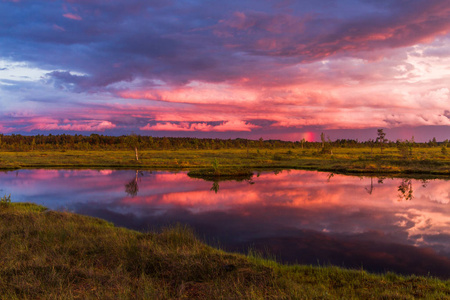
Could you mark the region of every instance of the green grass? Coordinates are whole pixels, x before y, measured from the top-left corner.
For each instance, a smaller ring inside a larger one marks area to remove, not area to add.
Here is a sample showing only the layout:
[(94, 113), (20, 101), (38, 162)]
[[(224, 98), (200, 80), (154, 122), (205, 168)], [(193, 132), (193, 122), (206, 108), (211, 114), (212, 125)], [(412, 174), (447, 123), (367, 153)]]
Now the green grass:
[(40, 151), (18, 152), (0, 152), (0, 169), (29, 168), (124, 168), (147, 169), (184, 169), (211, 168), (215, 160), (221, 167), (236, 168), (245, 168), (253, 170), (264, 168), (271, 169), (275, 168), (316, 170), (343, 173), (369, 173), (441, 175), (450, 176), (450, 154), (443, 155), (440, 147), (433, 148), (414, 148), (412, 156), (403, 157), (396, 148), (386, 148), (381, 154), (379, 149), (361, 148), (339, 148), (333, 149), (333, 154), (321, 154), (319, 149), (264, 149), (240, 150), (176, 150), (171, 151), (155, 150), (140, 150), (139, 161), (135, 160), (134, 151)]
[(111, 223), (95, 218), (64, 212), (49, 211), (38, 205), (13, 203), (0, 208), (0, 299), (70, 299), (74, 298), (127, 299), (340, 299), (412, 299), (416, 298), (439, 299), (450, 299), (450, 281), (415, 276), (405, 277), (393, 274), (375, 275), (359, 270), (346, 270), (335, 267), (287, 266), (252, 255), (247, 256), (229, 253), (209, 247), (198, 240), (190, 229), (179, 226), (156, 233), (143, 233), (115, 227)]
[(237, 180), (238, 181), (249, 180), (253, 177), (253, 173), (250, 169), (243, 167), (217, 167), (215, 168), (202, 168), (193, 170), (188, 172), (187, 175), (193, 178), (198, 178), (213, 181)]

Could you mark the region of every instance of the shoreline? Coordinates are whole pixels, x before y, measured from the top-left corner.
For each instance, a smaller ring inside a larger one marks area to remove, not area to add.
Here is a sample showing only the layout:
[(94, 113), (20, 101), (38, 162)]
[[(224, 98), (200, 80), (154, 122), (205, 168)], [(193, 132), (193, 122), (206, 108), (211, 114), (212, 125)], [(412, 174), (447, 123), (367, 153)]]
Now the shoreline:
[(161, 299), (186, 297), (194, 299), (217, 298), (312, 298), (316, 297), (365, 299), (370, 298), (381, 299), (403, 297), (420, 298), (424, 297), (443, 298), (450, 296), (450, 280), (412, 275), (406, 276), (391, 273), (375, 274), (360, 270), (344, 269), (332, 266), (284, 265), (261, 257), (253, 253), (246, 255), (226, 252), (209, 246), (200, 241), (189, 228), (178, 226), (158, 232), (143, 233), (115, 226), (104, 220), (72, 213), (52, 211), (36, 204), (18, 203), (0, 204), (0, 247), (5, 255), (0, 266), (0, 295), (5, 298), (88, 297), (129, 297)]

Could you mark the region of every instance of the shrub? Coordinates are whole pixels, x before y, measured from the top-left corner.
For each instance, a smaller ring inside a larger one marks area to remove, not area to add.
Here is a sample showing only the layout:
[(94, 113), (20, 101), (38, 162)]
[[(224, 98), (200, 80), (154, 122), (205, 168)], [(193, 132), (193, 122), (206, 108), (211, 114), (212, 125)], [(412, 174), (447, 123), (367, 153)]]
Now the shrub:
[(7, 195), (3, 196), (0, 200), (0, 207), (4, 208), (8, 207), (11, 203), (11, 195), (5, 196)]
[(212, 164), (213, 170), (214, 168), (214, 173), (215, 173), (217, 174), (219, 170), (219, 164), (216, 158), (214, 158), (214, 160)]

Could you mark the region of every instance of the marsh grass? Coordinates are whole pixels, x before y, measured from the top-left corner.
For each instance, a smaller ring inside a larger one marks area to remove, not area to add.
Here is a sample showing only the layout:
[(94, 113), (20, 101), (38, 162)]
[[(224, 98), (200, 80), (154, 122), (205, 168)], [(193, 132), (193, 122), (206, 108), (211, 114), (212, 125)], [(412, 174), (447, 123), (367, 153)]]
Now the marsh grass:
[(327, 171), (342, 173), (390, 173), (442, 175), (446, 176), (450, 175), (450, 154), (443, 154), (440, 147), (432, 148), (414, 148), (411, 155), (405, 157), (395, 148), (385, 148), (382, 153), (366, 148), (335, 148), (332, 155), (322, 153), (317, 149), (266, 149), (262, 150), (256, 149), (251, 150), (239, 149), (207, 150), (141, 150), (139, 160), (136, 161), (134, 152), (118, 150), (114, 151), (82, 151), (68, 150), (64, 152), (60, 151), (4, 152), (0, 152), (0, 169), (29, 168), (110, 168), (185, 169), (192, 170), (200, 168), (214, 168), (211, 164), (216, 160), (218, 168), (245, 168), (253, 170), (264, 168), (282, 168)]
[(7, 208), (10, 204), (11, 206), (11, 196), (10, 193), (7, 197), (6, 195), (0, 198), (0, 207), (3, 208)]
[(187, 174), (189, 177), (203, 179), (213, 181), (220, 181), (233, 180), (238, 181), (251, 180), (253, 175), (253, 171), (248, 168), (242, 167), (223, 167), (217, 168), (211, 167), (213, 168), (201, 168), (190, 171)]
[(411, 299), (415, 298), (446, 299), (450, 298), (450, 282), (432, 278), (399, 276), (394, 274), (374, 275), (363, 271), (347, 270), (334, 267), (291, 266), (281, 265), (252, 253), (247, 256), (223, 252), (208, 246), (198, 240), (192, 230), (181, 225), (158, 232), (143, 233), (115, 227), (110, 223), (99, 219), (66, 212), (47, 211), (44, 207), (32, 204), (15, 203), (0, 209), (0, 252), (2, 256), (0, 263), (0, 299), (72, 299), (76, 298), (125, 299), (338, 299)]

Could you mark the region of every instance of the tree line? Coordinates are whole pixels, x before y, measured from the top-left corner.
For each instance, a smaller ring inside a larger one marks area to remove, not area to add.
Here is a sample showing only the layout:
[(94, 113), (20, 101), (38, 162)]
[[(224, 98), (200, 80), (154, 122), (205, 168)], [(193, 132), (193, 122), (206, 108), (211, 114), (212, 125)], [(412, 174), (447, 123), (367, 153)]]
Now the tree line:
[(63, 150), (123, 150), (127, 149), (154, 150), (180, 150), (184, 149), (191, 150), (242, 149), (309, 149), (313, 148), (318, 149), (327, 149), (347, 147), (354, 148), (370, 147), (385, 148), (389, 148), (396, 147), (400, 149), (415, 147), (433, 147), (442, 146), (446, 147), (450, 146), (449, 141), (437, 142), (435, 138), (428, 142), (422, 143), (415, 142), (414, 139), (404, 141), (398, 140), (396, 142), (385, 139), (384, 135), (376, 140), (361, 141), (350, 139), (325, 140), (324, 135), (321, 135), (321, 142), (309, 142), (303, 139), (298, 141), (264, 140), (261, 137), (259, 140), (243, 139), (239, 138), (235, 139), (223, 139), (180, 137), (157, 137), (137, 135), (108, 136), (106, 135), (92, 134), (88, 136), (75, 134), (75, 135), (62, 134), (54, 135), (36, 135), (28, 136), (17, 134), (5, 135), (0, 133), (0, 150), (5, 151)]

